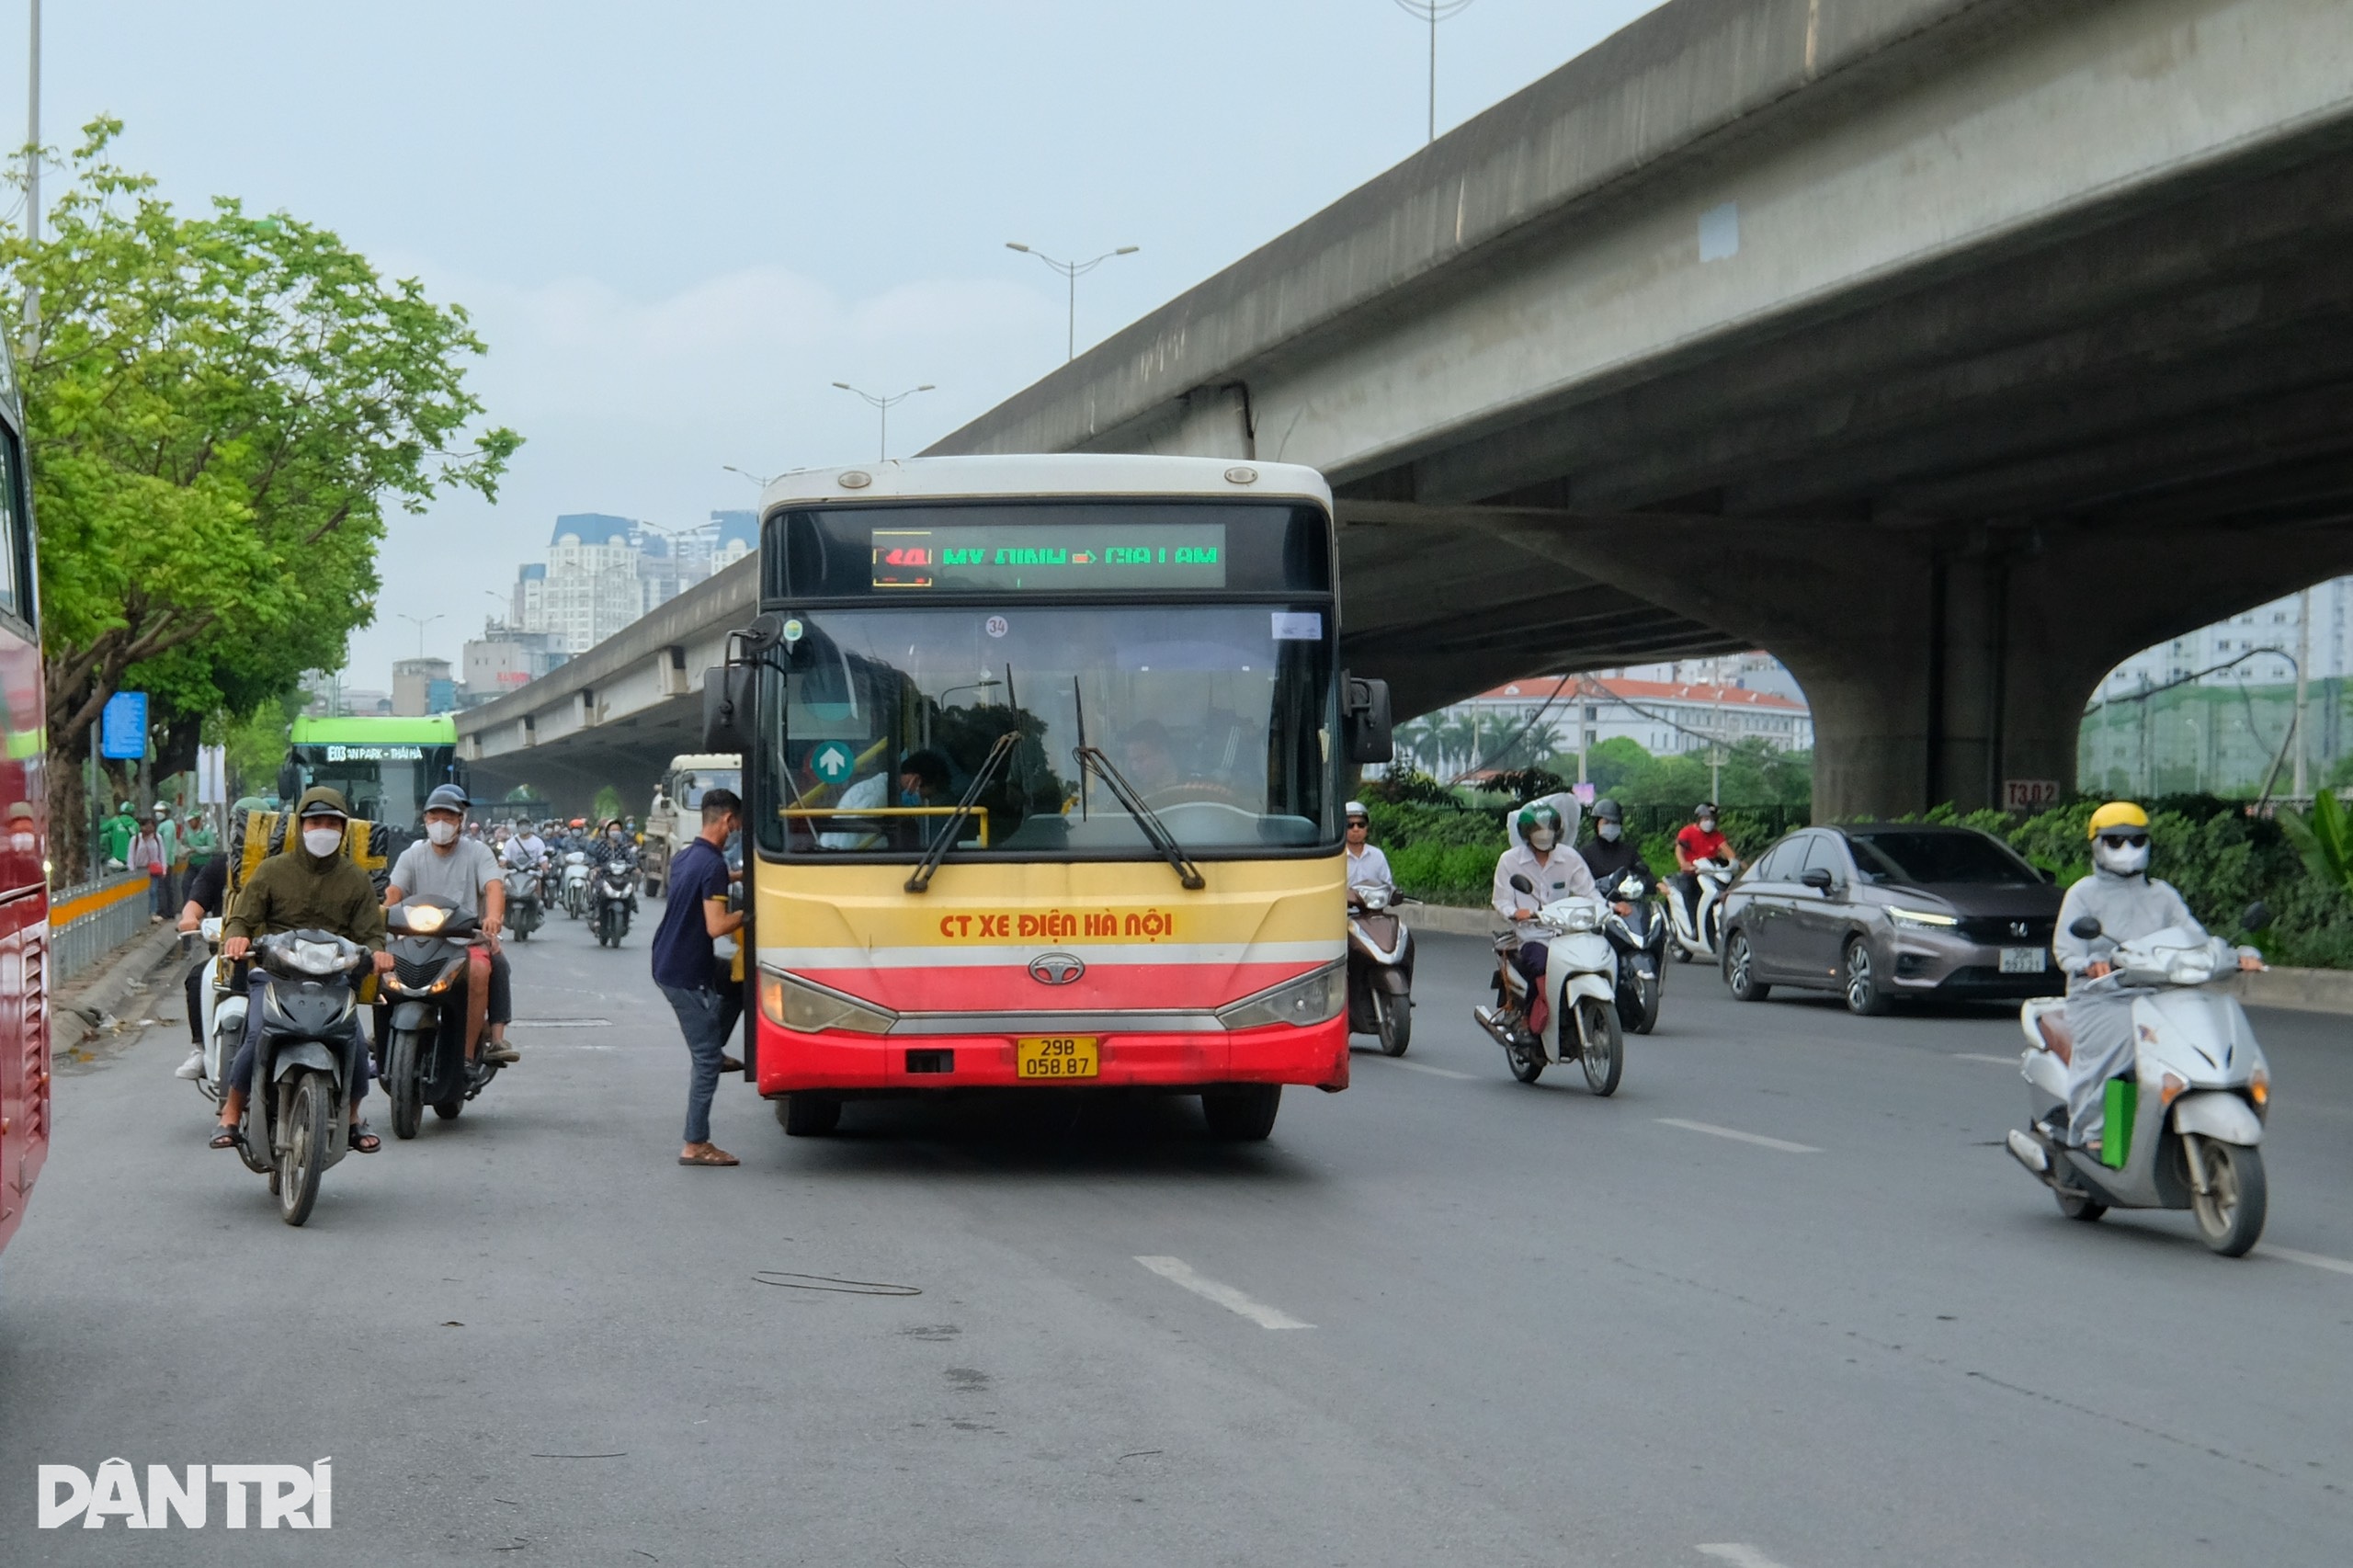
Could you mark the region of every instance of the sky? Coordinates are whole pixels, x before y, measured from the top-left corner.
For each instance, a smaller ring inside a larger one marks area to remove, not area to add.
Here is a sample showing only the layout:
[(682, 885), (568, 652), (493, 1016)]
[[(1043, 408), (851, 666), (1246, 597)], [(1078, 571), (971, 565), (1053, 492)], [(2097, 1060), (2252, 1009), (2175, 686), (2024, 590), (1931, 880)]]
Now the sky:
[[(540, 557), (559, 512), (613, 512), (676, 528), (757, 498), (751, 474), (861, 460), (877, 452), (876, 414), (833, 381), (886, 393), (934, 383), (892, 413), (891, 450), (903, 456), (983, 412), (1059, 364), (1065, 348), (1065, 283), (1007, 240), (1077, 260), (1139, 245), (1078, 281), (1081, 350), (1308, 217), (1425, 142), (1430, 32), (1392, 0), (680, 0), (662, 6), (512, 0), (48, 0), (43, 16), (42, 140), (61, 150), (97, 114), (126, 121), (117, 157), (191, 209), (220, 193), (330, 226), (378, 265), (471, 312), (490, 349), (468, 375), (493, 419), (527, 437), (494, 505), (464, 494), (391, 522), (376, 624), (353, 637), (347, 685), (389, 687), (391, 661), (422, 652), (451, 659), (505, 600), (518, 563)], [(1659, 0), (1477, 0), (1438, 28), (1437, 119), (1441, 132), (1557, 67), (1653, 7)], [(26, 0), (0, 0), (0, 118), (26, 108)]]

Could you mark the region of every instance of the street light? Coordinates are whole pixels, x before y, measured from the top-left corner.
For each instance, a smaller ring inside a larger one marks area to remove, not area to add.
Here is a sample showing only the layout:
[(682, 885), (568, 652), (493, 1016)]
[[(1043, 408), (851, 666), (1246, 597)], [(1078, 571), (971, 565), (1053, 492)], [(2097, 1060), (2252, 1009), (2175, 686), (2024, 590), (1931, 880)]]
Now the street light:
[(425, 657), (425, 629), (433, 622), (445, 618), (443, 614), (438, 613), (427, 617), (422, 618), (400, 613), (397, 618), (410, 622), (417, 627), (419, 638), (419, 658)]
[(745, 478), (753, 483), (763, 491), (779, 476), (761, 475), (731, 464), (722, 464), (722, 470)]
[(1066, 349), (1066, 361), (1074, 358), (1075, 278), (1092, 270), (1109, 258), (1138, 253), (1141, 247), (1134, 245), (1121, 246), (1082, 263), (1058, 261), (1021, 243), (1007, 241), (1006, 248), (1033, 256), (1064, 276), (1068, 286), (1068, 318)]
[(870, 393), (843, 381), (835, 381), (832, 386), (850, 392), (863, 399), (877, 409), (879, 416), (880, 450), (878, 460), (887, 460), (887, 420), (890, 408), (917, 393), (937, 389), (931, 384), (923, 384), (888, 397)]
[(1435, 141), (1435, 96), (1437, 29), (1438, 22), (1459, 14), (1469, 6), (1473, 0), (1393, 0), (1408, 15), (1427, 22), (1429, 34), (1428, 141)]

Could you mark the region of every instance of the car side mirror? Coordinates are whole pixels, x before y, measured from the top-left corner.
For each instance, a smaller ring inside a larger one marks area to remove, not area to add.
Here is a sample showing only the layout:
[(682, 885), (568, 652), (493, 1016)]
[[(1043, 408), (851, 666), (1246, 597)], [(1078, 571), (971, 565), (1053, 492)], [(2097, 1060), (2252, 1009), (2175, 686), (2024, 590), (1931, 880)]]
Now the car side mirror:
[(753, 738), (756, 696), (756, 666), (746, 664), (713, 667), (706, 671), (703, 693), (703, 745), (710, 752), (747, 754), (754, 750)]
[(1344, 733), (1348, 760), (1359, 764), (1386, 764), (1393, 761), (1394, 752), (1389, 685), (1383, 680), (1355, 677), (1343, 673), (1342, 681)]
[(2250, 933), (2258, 932), (2266, 928), (2272, 921), (2272, 914), (2265, 902), (2258, 900), (2250, 903), (2242, 915), (2240, 922), (2241, 928)]
[(1801, 874), (1800, 881), (1802, 885), (1826, 893), (1833, 887), (1835, 880), (1831, 871), (1824, 868), (1809, 868)]
[(2069, 927), (2070, 934), (2080, 940), (2089, 941), (2098, 938), (2102, 934), (2103, 926), (2096, 917), (2086, 915), (2073, 922)]
[(1509, 885), (1518, 892), (1531, 895), (1536, 892), (1533, 882), (1524, 874), (1515, 873), (1509, 880)]

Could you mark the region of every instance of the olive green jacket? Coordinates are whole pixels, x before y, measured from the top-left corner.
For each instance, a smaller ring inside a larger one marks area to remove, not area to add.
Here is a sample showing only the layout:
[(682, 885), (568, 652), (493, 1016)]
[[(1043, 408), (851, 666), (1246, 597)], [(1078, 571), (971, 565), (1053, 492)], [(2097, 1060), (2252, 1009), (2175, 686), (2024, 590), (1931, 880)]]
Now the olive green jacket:
[(301, 928), (323, 928), (375, 950), (382, 950), (386, 934), (383, 913), (371, 879), (358, 865), (339, 852), (328, 857), (313, 857), (300, 846), (298, 825), (290, 835), (290, 848), (262, 860), (238, 893), (222, 928), (222, 936), (252, 938)]

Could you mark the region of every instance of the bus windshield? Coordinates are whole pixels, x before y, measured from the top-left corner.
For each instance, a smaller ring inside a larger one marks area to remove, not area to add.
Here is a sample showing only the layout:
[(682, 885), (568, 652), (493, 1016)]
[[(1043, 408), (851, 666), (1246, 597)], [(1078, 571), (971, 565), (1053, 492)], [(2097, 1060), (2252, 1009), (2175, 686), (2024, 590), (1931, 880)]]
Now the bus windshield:
[(289, 749), (302, 789), (322, 785), (340, 791), (354, 815), (397, 827), (413, 827), (421, 822), (425, 798), (435, 786), (450, 779), (455, 753), (453, 745), (298, 744)]
[(958, 852), (1002, 852), (1016, 859), (1153, 855), (1144, 829), (1074, 756), (1080, 746), (1097, 747), (1188, 853), (1264, 854), (1271, 847), (1332, 846), (1338, 835), (1329, 788), (1334, 708), (1330, 627), (1325, 608), (1258, 605), (935, 608), (820, 612), (803, 618), (781, 681), (763, 681), (760, 844), (790, 856), (915, 858), (925, 852), (1006, 735), (1014, 736), (956, 839)]

